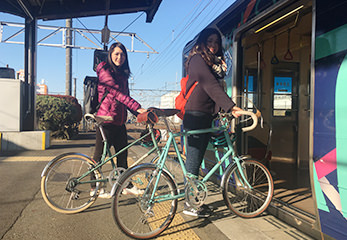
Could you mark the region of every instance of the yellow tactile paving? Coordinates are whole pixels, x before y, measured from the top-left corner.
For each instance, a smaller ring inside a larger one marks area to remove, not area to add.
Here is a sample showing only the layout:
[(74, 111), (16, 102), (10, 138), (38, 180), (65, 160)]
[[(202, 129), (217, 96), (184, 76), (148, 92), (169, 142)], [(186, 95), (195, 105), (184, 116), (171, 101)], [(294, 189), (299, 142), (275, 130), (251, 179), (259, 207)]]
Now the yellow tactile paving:
[(8, 157), (0, 157), (0, 161), (7, 162), (13, 162), (30, 161), (49, 161), (53, 159), (55, 157), (51, 156), (12, 156)]
[(177, 212), (172, 222), (168, 228), (161, 234), (164, 236), (160, 236), (156, 239), (168, 239), (177, 240), (196, 240), (200, 239), (195, 232), (191, 229), (189, 225), (185, 223), (185, 220)]
[[(162, 236), (158, 235), (157, 239), (165, 239), (179, 240), (183, 239), (190, 240), (198, 240), (200, 239), (195, 232), (191, 229), (189, 225), (185, 223), (185, 221), (180, 214), (176, 212), (175, 216), (169, 227), (160, 235), (164, 235)], [(162, 202), (154, 205), (154, 209), (155, 215), (154, 217), (150, 219), (150, 225), (153, 229), (158, 227), (159, 224), (162, 224), (163, 220), (167, 217), (168, 211), (171, 207), (171, 201), (165, 201), (167, 202)], [(146, 178), (142, 178), (142, 182), (146, 182)]]

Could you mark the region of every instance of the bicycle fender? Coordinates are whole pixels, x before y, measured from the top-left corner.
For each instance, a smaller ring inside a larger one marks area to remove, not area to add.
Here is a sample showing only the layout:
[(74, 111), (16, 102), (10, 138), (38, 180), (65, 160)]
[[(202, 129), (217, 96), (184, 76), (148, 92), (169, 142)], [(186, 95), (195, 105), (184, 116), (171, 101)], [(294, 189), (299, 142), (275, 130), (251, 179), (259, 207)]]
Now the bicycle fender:
[[(232, 168), (237, 165), (236, 164), (234, 161), (233, 163), (228, 165), (228, 166), (224, 172), (224, 175), (223, 173), (221, 181), (220, 186), (223, 191), (224, 189), (223, 190), (224, 183), (226, 180), (226, 173), (230, 171), (231, 169)], [(242, 161), (244, 161), (254, 159), (253, 157), (252, 159), (250, 155), (244, 155), (239, 157)]]
[(67, 153), (64, 153), (55, 157), (55, 158), (48, 162), (44, 169), (43, 170), (41, 174), (41, 178), (46, 175), (48, 170), (53, 163), (58, 160), (69, 155), (76, 155), (84, 157), (89, 159), (93, 162), (96, 162), (93, 159), (86, 155), (81, 153), (71, 152)]
[(236, 164), (237, 163), (231, 163), (233, 164), (229, 164), (227, 168), (225, 170), (222, 176), (221, 182), (220, 185), (221, 190), (225, 190), (223, 189), (224, 183), (226, 180), (226, 173), (230, 171), (230, 169), (234, 167)]

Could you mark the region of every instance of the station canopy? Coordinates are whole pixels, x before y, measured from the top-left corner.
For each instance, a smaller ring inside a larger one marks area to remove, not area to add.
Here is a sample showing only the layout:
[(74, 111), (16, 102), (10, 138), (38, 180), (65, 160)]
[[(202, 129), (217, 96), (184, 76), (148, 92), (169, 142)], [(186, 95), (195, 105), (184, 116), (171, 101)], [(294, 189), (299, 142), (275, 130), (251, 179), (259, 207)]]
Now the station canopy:
[(151, 22), (159, 7), (162, 1), (163, 0), (0, 0), (0, 12), (12, 14), (25, 18), (47, 20), (51, 20), (83, 17), (118, 14), (140, 12), (146, 12), (146, 22)]

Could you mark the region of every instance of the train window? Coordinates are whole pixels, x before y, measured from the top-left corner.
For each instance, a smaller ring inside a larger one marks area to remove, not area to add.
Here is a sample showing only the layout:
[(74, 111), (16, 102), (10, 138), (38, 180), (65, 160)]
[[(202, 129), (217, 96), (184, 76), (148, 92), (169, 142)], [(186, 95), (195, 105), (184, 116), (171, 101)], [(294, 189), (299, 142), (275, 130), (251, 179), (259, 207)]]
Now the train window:
[(250, 109), (250, 110), (254, 108), (253, 103), (257, 108), (257, 78), (256, 71), (251, 70), (247, 69), (246, 72), (246, 74), (244, 78), (243, 91), (243, 100), (242, 107), (246, 109)]
[(285, 116), (291, 112), (287, 110), (292, 110), (292, 97), (293, 99), (292, 92), (292, 77), (288, 77), (276, 76), (274, 78), (273, 109), (273, 115), (276, 116)]

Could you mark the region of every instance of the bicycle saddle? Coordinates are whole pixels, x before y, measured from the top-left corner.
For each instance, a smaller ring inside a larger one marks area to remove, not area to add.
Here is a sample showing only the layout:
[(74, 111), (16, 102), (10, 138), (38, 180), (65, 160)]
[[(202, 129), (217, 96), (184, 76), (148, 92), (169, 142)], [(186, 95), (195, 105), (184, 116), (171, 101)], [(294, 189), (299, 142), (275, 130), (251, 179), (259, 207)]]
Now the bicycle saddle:
[(104, 122), (105, 121), (113, 121), (113, 118), (110, 116), (96, 116), (92, 114), (88, 114), (90, 113), (86, 114), (85, 113), (84, 117), (87, 121), (91, 121), (99, 123), (99, 124)]
[(172, 116), (176, 114), (181, 111), (174, 109), (162, 109), (151, 107), (147, 109), (150, 111), (152, 111), (158, 116), (162, 116), (167, 117)]

